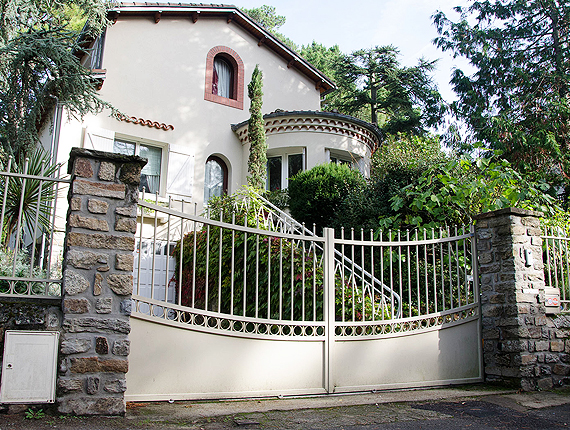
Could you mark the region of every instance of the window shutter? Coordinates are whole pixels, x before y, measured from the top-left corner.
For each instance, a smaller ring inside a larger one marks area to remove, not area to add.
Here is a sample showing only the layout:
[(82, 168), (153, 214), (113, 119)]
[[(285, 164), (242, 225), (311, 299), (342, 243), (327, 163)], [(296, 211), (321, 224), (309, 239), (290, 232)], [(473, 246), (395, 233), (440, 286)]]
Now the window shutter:
[(113, 148), (115, 135), (115, 132), (111, 130), (101, 129), (96, 128), (92, 127), (85, 128), (84, 148), (97, 150), (109, 152), (113, 152)]
[(186, 197), (192, 197), (192, 192), (194, 169), (194, 155), (187, 147), (179, 145), (170, 145), (169, 150), (167, 177), (167, 193), (179, 195)]

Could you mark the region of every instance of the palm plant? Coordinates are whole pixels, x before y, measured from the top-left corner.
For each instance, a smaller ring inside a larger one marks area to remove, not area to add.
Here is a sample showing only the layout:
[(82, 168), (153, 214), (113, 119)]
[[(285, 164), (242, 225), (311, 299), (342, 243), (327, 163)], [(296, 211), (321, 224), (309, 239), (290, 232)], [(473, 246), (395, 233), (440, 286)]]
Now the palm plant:
[(53, 182), (47, 182), (40, 177), (53, 177), (60, 165), (50, 163), (49, 155), (41, 148), (34, 152), (22, 162), (16, 163), (12, 166), (8, 162), (8, 169), (19, 176), (5, 175), (0, 175), (0, 191), (3, 197), (2, 206), (2, 243), (6, 246), (17, 229), (30, 232), (36, 234), (37, 230), (49, 232), (50, 224), (51, 203), (55, 197)]

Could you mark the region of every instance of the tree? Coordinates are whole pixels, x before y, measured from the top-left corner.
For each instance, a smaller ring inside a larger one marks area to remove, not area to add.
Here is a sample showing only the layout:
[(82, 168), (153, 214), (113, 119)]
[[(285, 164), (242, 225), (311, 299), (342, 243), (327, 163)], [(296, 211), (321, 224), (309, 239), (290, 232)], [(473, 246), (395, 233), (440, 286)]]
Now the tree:
[(346, 99), (350, 99), (352, 94), (356, 91), (356, 83), (352, 80), (342, 73), (342, 69), (338, 65), (344, 61), (345, 57), (337, 44), (329, 48), (314, 41), (311, 44), (301, 47), (300, 55), (315, 67), (335, 82), (337, 89), (324, 97), (321, 102), (321, 108), (325, 111), (347, 113), (344, 108)]
[(99, 98), (96, 91), (96, 83), (92, 78), (90, 71), (80, 64), (80, 59), (86, 48), (79, 43), (77, 28), (89, 18), (89, 25), (86, 29), (87, 37), (96, 37), (106, 25), (106, 3), (102, 0), (68, 0), (57, 2), (42, 0), (31, 2), (23, 0), (9, 0), (1, 3), (0, 8), (0, 143), (4, 156), (13, 155), (18, 163), (37, 144), (39, 137), (39, 128), (45, 116), (56, 102), (61, 104), (70, 115), (80, 117), (89, 112), (98, 112), (110, 105)]
[(388, 133), (408, 132), (423, 133), (427, 127), (435, 126), (441, 121), (444, 110), (444, 103), (430, 75), (435, 66), (435, 62), (430, 62), (420, 59), (416, 67), (401, 67), (397, 59), (399, 52), (394, 46), (382, 46), (369, 49), (356, 51), (337, 61), (336, 66), (345, 79), (356, 84), (356, 89), (343, 97), (342, 109), (345, 113), (361, 117), (366, 112), (371, 123), (378, 125), (382, 130)]
[(250, 117), (248, 127), (248, 136), (250, 144), (250, 150), (248, 162), (248, 185), (259, 190), (265, 189), (267, 157), (267, 147), (263, 116), (262, 112), (263, 96), (262, 88), (263, 84), (262, 80), (263, 75), (257, 64), (252, 74), (251, 82), (248, 85), (248, 95), (250, 99)]
[(569, 101), (570, 69), (570, 3), (556, 0), (496, 0), (492, 1), (473, 1), (468, 8), (455, 7), (461, 18), (455, 22), (439, 11), (432, 17), (440, 36), (433, 41), (440, 49), (468, 59), (476, 71), (470, 76), (459, 69), (455, 70), (451, 80), (459, 100), (452, 105), (455, 116), (468, 124), (472, 140), (483, 142), (488, 147), (502, 150), (504, 158), (509, 160), (516, 169), (535, 178), (542, 177), (555, 185), (564, 187), (567, 205), (570, 189), (570, 106)]
[(293, 41), (277, 31), (286, 21), (286, 17), (282, 15), (277, 15), (276, 10), (274, 6), (262, 5), (261, 7), (248, 9), (243, 7), (242, 10), (250, 17), (294, 51), (298, 50), (298, 46)]

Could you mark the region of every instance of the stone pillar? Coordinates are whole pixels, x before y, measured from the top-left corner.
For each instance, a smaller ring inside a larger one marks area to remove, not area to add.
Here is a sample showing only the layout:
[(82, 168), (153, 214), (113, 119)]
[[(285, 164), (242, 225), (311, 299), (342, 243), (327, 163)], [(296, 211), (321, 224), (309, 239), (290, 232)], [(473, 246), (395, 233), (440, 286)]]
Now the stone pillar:
[(70, 153), (69, 170), (72, 180), (68, 198), (69, 204), (63, 262), (63, 318), (58, 381), (58, 407), (60, 412), (81, 415), (121, 415), (125, 413), (124, 392), (126, 388), (125, 375), (128, 369), (131, 298), (133, 283), (133, 271), (138, 191), (141, 170), (147, 161), (138, 157), (74, 148)]
[(527, 391), (553, 388), (553, 386), (570, 385), (569, 371), (570, 343), (569, 339), (570, 317), (547, 315), (544, 303), (544, 271), (539, 213), (515, 208), (508, 208), (476, 216), (476, 233), (480, 279), (483, 348), (485, 380), (509, 385)]

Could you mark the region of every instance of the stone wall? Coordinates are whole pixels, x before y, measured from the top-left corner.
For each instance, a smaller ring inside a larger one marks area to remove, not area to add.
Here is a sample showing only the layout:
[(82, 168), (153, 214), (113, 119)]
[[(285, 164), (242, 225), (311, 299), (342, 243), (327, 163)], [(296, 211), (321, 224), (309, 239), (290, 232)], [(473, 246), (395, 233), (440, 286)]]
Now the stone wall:
[(68, 197), (69, 203), (65, 249), (63, 263), (63, 313), (60, 364), (57, 387), (59, 412), (81, 415), (120, 415), (125, 413), (124, 392), (126, 388), (125, 375), (128, 369), (131, 298), (133, 283), (133, 255), (135, 240), (138, 187), (141, 169), (147, 161), (137, 157), (132, 157), (74, 148), (71, 153), (69, 165), (72, 181)]
[[(544, 271), (542, 255), (542, 243), (539, 213), (510, 208), (479, 215), (476, 224), (476, 236), (478, 251), (482, 315), (482, 331), (485, 381), (511, 385), (527, 391), (570, 385), (570, 315), (546, 315), (544, 295)], [(525, 259), (525, 250), (532, 253), (532, 261)]]

